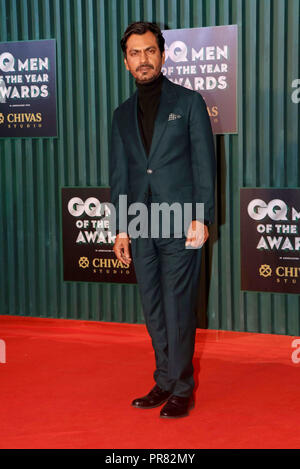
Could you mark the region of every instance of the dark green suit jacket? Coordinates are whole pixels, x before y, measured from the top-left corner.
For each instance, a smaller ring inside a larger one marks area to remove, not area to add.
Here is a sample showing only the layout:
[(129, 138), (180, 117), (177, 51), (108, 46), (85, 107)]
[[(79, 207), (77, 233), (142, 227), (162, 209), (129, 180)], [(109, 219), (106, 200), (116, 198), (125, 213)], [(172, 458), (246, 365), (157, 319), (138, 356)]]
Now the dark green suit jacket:
[(152, 202), (182, 203), (193, 202), (193, 219), (196, 219), (195, 202), (204, 203), (204, 218), (208, 223), (212, 223), (214, 219), (214, 195), (215, 165), (214, 144), (210, 121), (204, 100), (200, 94), (175, 84), (164, 78), (162, 88), (160, 103), (156, 119), (150, 153), (147, 157), (142, 141), (139, 128), (137, 115), (138, 95), (137, 91), (114, 111), (112, 126), (110, 161), (111, 202), (115, 205), (117, 213), (117, 231), (127, 231), (127, 226), (119, 226), (119, 212), (118, 199), (120, 194), (127, 194), (129, 203), (147, 201), (149, 187), (152, 194)]

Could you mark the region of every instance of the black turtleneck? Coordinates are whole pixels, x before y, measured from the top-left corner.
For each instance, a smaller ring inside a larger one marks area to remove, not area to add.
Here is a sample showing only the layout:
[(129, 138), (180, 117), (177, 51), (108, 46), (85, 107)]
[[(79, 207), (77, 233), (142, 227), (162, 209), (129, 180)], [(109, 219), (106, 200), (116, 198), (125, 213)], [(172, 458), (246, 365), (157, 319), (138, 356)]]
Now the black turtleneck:
[(138, 90), (138, 121), (142, 139), (145, 149), (147, 156), (149, 156), (152, 139), (154, 129), (154, 125), (160, 101), (161, 91), (163, 79), (164, 78), (162, 73), (153, 81), (149, 83), (142, 84), (135, 82)]

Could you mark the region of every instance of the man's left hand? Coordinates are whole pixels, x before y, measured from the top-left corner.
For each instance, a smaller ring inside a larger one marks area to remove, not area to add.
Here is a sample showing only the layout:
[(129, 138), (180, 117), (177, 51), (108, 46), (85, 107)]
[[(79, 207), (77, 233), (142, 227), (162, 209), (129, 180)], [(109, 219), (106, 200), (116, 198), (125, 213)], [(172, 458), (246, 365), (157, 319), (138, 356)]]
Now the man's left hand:
[(209, 234), (207, 226), (203, 223), (197, 220), (193, 220), (190, 224), (187, 235), (185, 246), (190, 246), (194, 248), (198, 248), (202, 247), (204, 243), (205, 243), (209, 236)]

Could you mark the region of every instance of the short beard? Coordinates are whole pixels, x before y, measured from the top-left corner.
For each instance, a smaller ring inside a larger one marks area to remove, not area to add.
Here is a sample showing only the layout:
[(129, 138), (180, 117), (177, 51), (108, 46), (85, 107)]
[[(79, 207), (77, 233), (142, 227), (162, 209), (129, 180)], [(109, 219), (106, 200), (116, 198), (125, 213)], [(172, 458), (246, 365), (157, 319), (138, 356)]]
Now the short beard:
[(139, 84), (147, 84), (151, 83), (157, 79), (161, 72), (161, 70), (159, 70), (158, 73), (149, 79), (142, 80), (136, 79), (136, 83)]

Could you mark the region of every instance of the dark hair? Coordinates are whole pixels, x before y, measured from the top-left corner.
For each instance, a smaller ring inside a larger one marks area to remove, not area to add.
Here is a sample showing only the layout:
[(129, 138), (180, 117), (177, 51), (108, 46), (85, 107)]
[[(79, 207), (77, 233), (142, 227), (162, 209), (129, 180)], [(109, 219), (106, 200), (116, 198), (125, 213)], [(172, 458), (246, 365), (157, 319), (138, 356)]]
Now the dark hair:
[(126, 44), (128, 39), (132, 34), (136, 34), (140, 35), (144, 34), (148, 31), (152, 32), (155, 36), (157, 41), (158, 46), (162, 55), (163, 51), (164, 53), (164, 48), (165, 40), (159, 27), (156, 23), (146, 22), (134, 22), (127, 27), (120, 42), (123, 53), (126, 58)]

